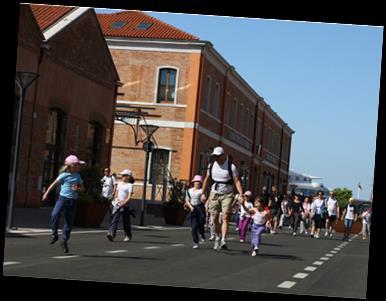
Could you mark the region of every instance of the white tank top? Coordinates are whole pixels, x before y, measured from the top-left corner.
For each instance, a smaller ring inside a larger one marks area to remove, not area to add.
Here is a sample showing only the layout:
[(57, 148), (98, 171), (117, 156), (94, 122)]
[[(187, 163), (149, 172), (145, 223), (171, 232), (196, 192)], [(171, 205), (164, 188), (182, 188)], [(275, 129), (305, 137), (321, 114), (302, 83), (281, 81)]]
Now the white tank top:
[(265, 211), (259, 212), (261, 211), (258, 211), (252, 216), (254, 224), (259, 225), (264, 225), (266, 221), (266, 213)]

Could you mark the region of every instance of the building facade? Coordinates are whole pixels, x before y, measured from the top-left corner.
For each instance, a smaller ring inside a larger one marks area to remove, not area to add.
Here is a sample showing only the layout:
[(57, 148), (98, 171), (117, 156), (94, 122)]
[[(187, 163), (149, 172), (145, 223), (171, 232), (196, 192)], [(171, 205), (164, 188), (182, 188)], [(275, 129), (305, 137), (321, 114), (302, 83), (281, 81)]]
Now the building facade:
[[(66, 156), (70, 154), (76, 154), (90, 165), (110, 166), (111, 147), (113, 136), (117, 86), (119, 82), (119, 77), (102, 33), (94, 10), (85, 8), (41, 5), (21, 5), (20, 8), (16, 71), (27, 71), (36, 73), (40, 76), (27, 91), (22, 112), (21, 134), (18, 166), (16, 202), (18, 206), (39, 207), (42, 193), (55, 178)], [(15, 103), (17, 104), (20, 92), (15, 87)], [(14, 110), (17, 117), (17, 105)]]
[[(161, 115), (161, 118), (148, 118), (146, 122), (160, 127), (153, 135), (157, 146), (151, 155), (148, 171), (149, 185), (147, 199), (159, 200), (162, 196), (162, 185), (169, 176), (186, 181), (190, 179), (196, 174), (205, 174), (209, 163), (211, 150), (218, 145), (223, 146), (227, 155), (231, 156), (241, 174), (243, 185), (256, 193), (261, 192), (262, 186), (277, 185), (282, 192), (287, 189), (292, 130), (216, 50), (211, 43), (198, 38), (138, 11), (128, 11), (119, 13), (97, 15), (123, 85), (119, 90), (117, 105), (141, 106), (152, 109), (151, 113)], [(145, 154), (141, 144), (135, 146), (132, 128), (116, 120), (114, 132), (111, 168), (116, 172), (126, 168), (133, 170), (138, 187), (143, 186)], [(141, 198), (142, 189), (137, 189), (134, 197)]]

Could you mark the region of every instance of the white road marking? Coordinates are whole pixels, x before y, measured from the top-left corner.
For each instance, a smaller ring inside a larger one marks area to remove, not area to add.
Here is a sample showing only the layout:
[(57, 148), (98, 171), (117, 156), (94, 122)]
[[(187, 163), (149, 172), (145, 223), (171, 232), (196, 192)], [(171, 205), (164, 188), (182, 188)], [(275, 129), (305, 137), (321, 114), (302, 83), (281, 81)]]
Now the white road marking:
[(152, 246), (148, 247), (144, 247), (144, 249), (158, 249), (161, 247), (157, 246)]
[(128, 252), (128, 250), (114, 250), (110, 251), (106, 251), (106, 253), (113, 254), (117, 253), (121, 253)]
[(325, 262), (321, 261), (316, 261), (311, 264), (315, 265), (319, 265), (319, 266), (323, 264)]
[(337, 254), (339, 252), (335, 251), (330, 251), (330, 253)]
[(340, 251), (341, 248), (335, 248), (332, 250)]
[(326, 261), (330, 259), (327, 257), (321, 257), (320, 260), (325, 260)]
[(182, 246), (186, 246), (183, 244), (174, 244), (171, 246), (177, 247)]
[(293, 278), (304, 279), (305, 278), (310, 274), (306, 273), (298, 273), (294, 275)]
[(3, 262), (3, 266), (13, 265), (20, 264), (20, 262), (14, 261), (9, 261), (7, 262)]
[(331, 254), (328, 253), (324, 255), (327, 257), (333, 257), (335, 255)]
[(296, 283), (297, 282), (289, 281), (285, 281), (278, 285), (279, 288), (284, 288), (288, 289), (293, 287)]
[(311, 272), (316, 270), (317, 268), (318, 267), (308, 266), (303, 270), (307, 271), (311, 271)]
[(76, 258), (80, 256), (78, 255), (69, 255), (65, 256), (57, 256), (51, 257), (54, 259), (65, 259)]

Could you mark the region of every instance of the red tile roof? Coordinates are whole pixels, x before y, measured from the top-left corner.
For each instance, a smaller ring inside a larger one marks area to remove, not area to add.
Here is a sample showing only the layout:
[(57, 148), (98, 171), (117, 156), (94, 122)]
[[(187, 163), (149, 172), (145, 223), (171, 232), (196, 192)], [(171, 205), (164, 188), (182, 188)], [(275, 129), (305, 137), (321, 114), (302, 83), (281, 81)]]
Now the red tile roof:
[(32, 4), (31, 7), (32, 11), (41, 30), (44, 31), (49, 27), (55, 23), (61, 18), (75, 8), (73, 7), (66, 6), (40, 5), (36, 5)]
[[(199, 38), (161, 21), (148, 15), (148, 14), (138, 11), (124, 11), (124, 12), (109, 14), (97, 14), (103, 32), (105, 36), (116, 37), (132, 38), (155, 39), (180, 40), (198, 40)], [(141, 23), (151, 23), (152, 25), (146, 30), (137, 29), (137, 26)], [(126, 22), (124, 26), (120, 28), (111, 28), (114, 23), (119, 21)]]

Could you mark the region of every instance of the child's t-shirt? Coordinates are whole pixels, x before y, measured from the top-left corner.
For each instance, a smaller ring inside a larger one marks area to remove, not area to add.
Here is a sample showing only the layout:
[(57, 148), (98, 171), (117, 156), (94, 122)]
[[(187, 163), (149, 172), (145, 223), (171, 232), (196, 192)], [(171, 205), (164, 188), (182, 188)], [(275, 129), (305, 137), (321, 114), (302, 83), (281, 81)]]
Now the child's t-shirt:
[(252, 216), (254, 224), (259, 225), (264, 225), (266, 223), (266, 219), (267, 213), (264, 209), (262, 212), (258, 211)]
[(200, 200), (202, 193), (202, 189), (195, 190), (194, 188), (190, 188), (187, 192), (188, 199), (192, 206), (197, 206), (201, 204), (201, 198)]
[(78, 197), (78, 192), (72, 190), (72, 185), (77, 184), (75, 185), (79, 185), (83, 183), (83, 181), (79, 173), (62, 172), (57, 178), (58, 183), (59, 181), (60, 187), (60, 196), (61, 196), (72, 199), (77, 199)]

